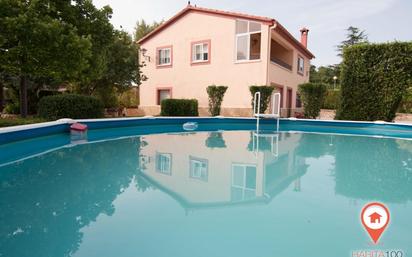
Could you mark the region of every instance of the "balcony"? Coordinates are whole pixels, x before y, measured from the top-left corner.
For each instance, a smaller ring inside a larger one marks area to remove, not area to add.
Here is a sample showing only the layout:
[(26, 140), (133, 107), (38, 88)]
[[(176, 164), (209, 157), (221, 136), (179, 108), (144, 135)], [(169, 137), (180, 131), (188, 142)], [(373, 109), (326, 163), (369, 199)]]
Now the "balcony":
[(281, 60), (271, 56), (271, 62), (275, 63), (283, 67), (284, 68), (289, 69), (287, 70), (292, 70), (292, 65), (286, 63)]
[(271, 38), (270, 57), (270, 61), (282, 67), (291, 71), (292, 71), (293, 55), (293, 50), (287, 48), (275, 40)]

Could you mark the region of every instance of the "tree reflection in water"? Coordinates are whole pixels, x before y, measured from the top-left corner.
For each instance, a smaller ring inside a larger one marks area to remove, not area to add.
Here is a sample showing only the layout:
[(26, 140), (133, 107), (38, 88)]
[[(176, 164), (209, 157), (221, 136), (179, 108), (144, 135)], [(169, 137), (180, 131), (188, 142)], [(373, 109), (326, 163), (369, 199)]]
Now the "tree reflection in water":
[(374, 200), (389, 202), (404, 202), (412, 200), (412, 141), (391, 139), (387, 138), (353, 137), (341, 137), (335, 137), (336, 153), (335, 173), (336, 183), (336, 193), (357, 199)]
[(0, 252), (3, 256), (18, 257), (32, 256), (53, 257), (68, 256), (75, 252), (80, 246), (82, 239), (80, 229), (95, 221), (99, 214), (112, 215), (115, 211), (113, 202), (118, 195), (129, 186), (138, 166), (138, 152), (140, 139), (137, 137), (90, 144), (79, 145), (69, 148), (65, 148), (0, 168)]

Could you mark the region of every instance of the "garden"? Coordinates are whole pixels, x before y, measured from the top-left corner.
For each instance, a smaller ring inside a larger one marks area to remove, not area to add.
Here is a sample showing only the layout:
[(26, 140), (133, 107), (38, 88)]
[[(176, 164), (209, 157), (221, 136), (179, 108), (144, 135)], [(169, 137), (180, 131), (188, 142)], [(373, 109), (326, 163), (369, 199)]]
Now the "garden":
[[(103, 108), (110, 113), (127, 108), (136, 108), (138, 104), (138, 87), (145, 78), (139, 71), (143, 63), (139, 64), (137, 40), (155, 28), (159, 23), (148, 24), (141, 20), (136, 23), (135, 34), (131, 35), (121, 29), (115, 29), (110, 21), (113, 11), (108, 5), (98, 9), (91, 1), (76, 0), (76, 1), (0, 1), (0, 61), (0, 126), (18, 125), (53, 119), (62, 116), (76, 118), (97, 118), (102, 116)], [(62, 106), (68, 103), (75, 103), (72, 107), (64, 106), (51, 115), (44, 110), (52, 106)], [(46, 104), (43, 98), (49, 99), (51, 103)]]

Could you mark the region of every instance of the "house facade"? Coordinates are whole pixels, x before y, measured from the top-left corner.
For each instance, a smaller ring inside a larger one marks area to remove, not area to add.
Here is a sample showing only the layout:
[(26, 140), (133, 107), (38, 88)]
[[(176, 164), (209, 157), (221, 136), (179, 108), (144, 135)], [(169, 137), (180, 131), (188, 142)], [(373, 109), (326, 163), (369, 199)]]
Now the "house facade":
[(297, 40), (280, 24), (275, 20), (271, 18), (214, 10), (189, 5), (181, 11), (138, 42), (140, 46), (140, 60), (145, 63), (142, 72), (147, 78), (140, 87), (140, 108), (144, 115), (157, 115), (160, 111), (160, 101), (166, 98), (173, 98), (198, 99), (200, 115), (208, 115), (208, 96), (206, 90), (207, 86), (215, 84), (228, 86), (222, 105), (222, 115), (233, 116), (249, 116), (251, 112), (251, 94), (248, 86), (255, 85), (273, 85), (282, 96), (281, 104), (283, 116), (293, 115), (293, 110), (300, 107), (297, 95), (297, 85), (309, 81), (310, 60), (315, 56), (306, 48), (308, 29), (301, 29), (301, 43)]

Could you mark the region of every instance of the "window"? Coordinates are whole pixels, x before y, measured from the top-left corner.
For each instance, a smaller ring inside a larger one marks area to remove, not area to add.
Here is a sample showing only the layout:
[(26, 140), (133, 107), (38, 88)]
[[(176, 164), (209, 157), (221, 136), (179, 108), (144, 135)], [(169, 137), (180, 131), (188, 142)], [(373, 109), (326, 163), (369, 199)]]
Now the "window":
[(189, 163), (190, 165), (190, 178), (198, 179), (203, 181), (207, 181), (208, 179), (208, 161), (204, 159), (194, 158), (196, 157), (190, 157)]
[(171, 89), (167, 88), (168, 89), (158, 89), (157, 92), (157, 104), (160, 105), (162, 100), (171, 98)]
[(210, 41), (201, 41), (203, 42), (198, 42), (192, 43), (192, 63), (205, 63), (209, 61), (210, 57)]
[(302, 75), (304, 74), (304, 58), (299, 56), (298, 55), (297, 71), (299, 73)]
[(156, 153), (156, 171), (163, 174), (170, 175), (171, 175), (172, 156), (172, 154), (168, 153)]
[(157, 51), (157, 65), (160, 66), (171, 66), (172, 64), (172, 47), (166, 47), (162, 48), (158, 48)]
[(253, 199), (256, 195), (256, 165), (238, 164), (232, 164), (232, 176), (231, 197), (232, 201), (237, 201)]
[(255, 60), (259, 60), (261, 52), (261, 24), (256, 22), (241, 20), (236, 20), (236, 61)]

